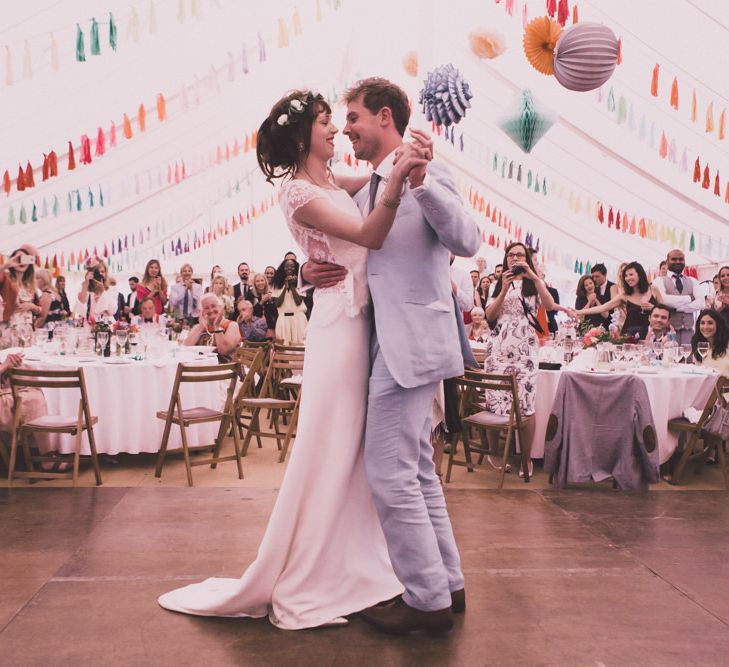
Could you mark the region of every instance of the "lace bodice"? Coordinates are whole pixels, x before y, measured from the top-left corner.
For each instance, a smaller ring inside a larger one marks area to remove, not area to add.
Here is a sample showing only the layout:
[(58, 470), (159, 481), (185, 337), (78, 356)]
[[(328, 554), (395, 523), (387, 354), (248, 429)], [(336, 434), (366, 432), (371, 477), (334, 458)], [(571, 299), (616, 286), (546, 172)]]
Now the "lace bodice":
[(358, 217), (362, 216), (354, 202), (345, 191), (324, 189), (302, 180), (293, 179), (283, 185), (281, 203), (287, 224), (294, 239), (306, 256), (317, 261), (335, 263), (348, 268), (348, 274), (344, 281), (330, 288), (318, 288), (316, 295), (316, 304), (333, 301), (343, 306), (345, 314), (351, 317), (355, 316), (370, 302), (366, 274), (367, 249), (350, 242), (328, 235), (316, 229), (301, 225), (293, 217), (298, 209), (317, 198), (326, 198), (344, 214)]

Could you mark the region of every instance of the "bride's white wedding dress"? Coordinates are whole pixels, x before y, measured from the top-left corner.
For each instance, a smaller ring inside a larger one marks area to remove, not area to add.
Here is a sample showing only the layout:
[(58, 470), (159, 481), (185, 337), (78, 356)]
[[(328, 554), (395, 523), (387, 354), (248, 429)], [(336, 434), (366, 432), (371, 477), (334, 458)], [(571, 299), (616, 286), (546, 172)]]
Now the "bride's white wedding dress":
[(297, 433), (288, 467), (255, 561), (239, 579), (213, 578), (166, 593), (158, 601), (165, 609), (202, 616), (261, 617), (268, 615), (272, 623), (283, 629), (303, 629), (339, 621), (342, 617), (402, 593), (403, 588), (392, 570), (383, 534), (366, 478), (363, 459), (363, 443), (370, 365), (370, 336), (371, 328), (366, 271), (367, 249), (299, 225), (293, 218), (294, 211), (315, 198), (326, 197), (346, 214), (360, 216), (359, 210), (344, 190), (325, 190), (303, 181), (291, 180), (282, 187), (282, 206), (291, 232), (304, 253), (312, 259), (337, 263), (349, 269), (346, 280), (335, 287), (317, 290), (307, 334), (302, 398)]

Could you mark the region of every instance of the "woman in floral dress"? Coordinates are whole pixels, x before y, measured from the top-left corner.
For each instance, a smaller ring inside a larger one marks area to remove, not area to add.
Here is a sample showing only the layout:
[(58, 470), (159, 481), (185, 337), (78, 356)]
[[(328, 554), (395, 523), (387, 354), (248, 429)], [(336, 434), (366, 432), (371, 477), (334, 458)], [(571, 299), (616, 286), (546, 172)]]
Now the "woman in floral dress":
[[(520, 414), (522, 418), (534, 414), (535, 404), (539, 346), (536, 332), (532, 322), (536, 322), (537, 307), (541, 303), (547, 311), (554, 309), (555, 305), (545, 283), (536, 273), (530, 251), (523, 243), (516, 242), (506, 246), (503, 264), (505, 270), (498, 280), (492, 297), (486, 310), (486, 317), (492, 332), (486, 343), (485, 371), (489, 373), (515, 375), (517, 382)], [(488, 391), (486, 395), (486, 409), (496, 414), (507, 415), (511, 409), (511, 398), (503, 391)], [(531, 442), (533, 435), (533, 420), (522, 429), (525, 442)], [(490, 446), (495, 449), (495, 440)]]

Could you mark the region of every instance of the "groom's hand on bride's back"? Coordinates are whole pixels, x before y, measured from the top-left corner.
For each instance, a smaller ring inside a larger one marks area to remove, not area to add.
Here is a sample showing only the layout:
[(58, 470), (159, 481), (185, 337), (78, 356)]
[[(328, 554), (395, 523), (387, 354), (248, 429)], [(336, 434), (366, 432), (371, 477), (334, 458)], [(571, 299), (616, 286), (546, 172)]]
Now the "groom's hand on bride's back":
[(347, 274), (347, 269), (339, 265), (325, 262), (318, 262), (315, 260), (311, 259), (302, 265), (301, 270), (301, 276), (303, 281), (312, 285), (316, 288), (326, 288), (334, 286), (343, 280)]

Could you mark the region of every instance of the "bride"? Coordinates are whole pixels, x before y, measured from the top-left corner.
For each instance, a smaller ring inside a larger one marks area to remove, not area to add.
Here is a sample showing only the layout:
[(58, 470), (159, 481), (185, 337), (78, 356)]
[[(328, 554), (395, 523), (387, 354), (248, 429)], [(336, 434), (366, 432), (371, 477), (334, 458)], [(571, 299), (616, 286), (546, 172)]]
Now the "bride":
[(334, 138), (338, 131), (332, 122), (331, 109), (322, 96), (308, 91), (294, 91), (276, 103), (258, 131), (257, 160), (268, 181), (284, 176), (281, 203), (291, 233), (308, 258), (342, 265), (349, 271), (343, 283), (319, 290), (308, 327), (302, 398), (295, 447), (256, 559), (239, 579), (213, 578), (166, 593), (159, 598), (159, 604), (166, 609), (195, 615), (235, 617), (268, 617), (273, 624), (282, 629), (300, 629), (347, 622), (343, 617), (399, 595), (403, 590), (390, 565), (386, 544), (366, 478), (363, 459), (363, 441), (367, 402), (371, 326), (366, 272), (367, 248), (380, 248), (392, 225), (406, 177), (411, 169), (427, 164), (429, 146), (404, 144), (379, 202), (364, 220), (350, 196), (363, 186), (367, 178), (348, 178), (335, 181), (327, 165), (334, 153)]

